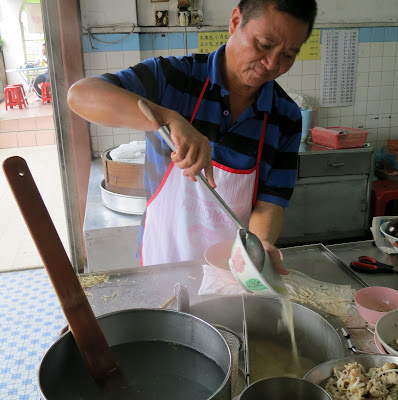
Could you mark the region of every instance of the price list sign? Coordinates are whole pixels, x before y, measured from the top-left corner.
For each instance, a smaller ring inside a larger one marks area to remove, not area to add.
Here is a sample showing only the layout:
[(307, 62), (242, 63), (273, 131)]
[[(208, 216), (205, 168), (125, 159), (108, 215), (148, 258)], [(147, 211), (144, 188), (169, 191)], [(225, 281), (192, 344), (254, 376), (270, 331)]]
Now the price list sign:
[(226, 43), (229, 37), (229, 31), (220, 31), (218, 32), (202, 32), (198, 34), (198, 47), (199, 53), (210, 53), (218, 49), (222, 45)]
[(341, 106), (350, 106), (354, 104), (356, 80), (356, 70), (358, 51), (358, 42), (359, 30), (324, 30), (322, 34), (321, 78), (320, 106), (326, 107)]

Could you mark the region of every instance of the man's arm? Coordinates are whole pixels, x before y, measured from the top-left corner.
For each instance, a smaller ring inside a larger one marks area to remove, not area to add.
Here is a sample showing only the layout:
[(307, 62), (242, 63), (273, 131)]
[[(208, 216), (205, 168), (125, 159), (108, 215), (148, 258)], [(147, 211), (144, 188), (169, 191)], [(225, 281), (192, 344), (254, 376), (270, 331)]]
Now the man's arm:
[[(77, 114), (89, 121), (101, 125), (115, 127), (124, 127), (153, 132), (156, 128), (155, 124), (147, 119), (138, 107), (138, 101), (143, 97), (107, 82), (100, 78), (90, 77), (80, 80), (70, 87), (67, 98), (69, 107)], [(184, 169), (184, 175), (194, 178), (204, 167), (206, 176), (211, 186), (215, 187), (211, 158), (211, 147), (208, 139), (190, 125), (179, 113), (146, 100), (151, 109), (164, 124), (168, 126), (171, 134), (171, 138), (176, 146), (177, 152), (171, 155), (172, 160), (179, 168)]]
[(282, 230), (284, 221), (284, 208), (278, 205), (257, 200), (253, 209), (252, 212), (249, 223), (249, 230), (256, 235), (261, 241), (265, 249), (268, 253), (276, 271), (281, 274), (288, 274), (288, 270), (283, 267), (279, 250), (273, 245), (278, 238)]

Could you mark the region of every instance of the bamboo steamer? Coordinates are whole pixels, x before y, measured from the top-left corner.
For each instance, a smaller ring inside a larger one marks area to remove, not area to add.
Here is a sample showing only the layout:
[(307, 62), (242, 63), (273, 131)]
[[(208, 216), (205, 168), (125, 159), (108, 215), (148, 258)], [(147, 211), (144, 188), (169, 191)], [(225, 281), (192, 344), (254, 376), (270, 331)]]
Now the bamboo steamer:
[(105, 151), (101, 154), (104, 176), (105, 189), (111, 192), (125, 195), (145, 197), (143, 182), (144, 164), (139, 164), (127, 163), (111, 160), (110, 152), (115, 148), (112, 148)]

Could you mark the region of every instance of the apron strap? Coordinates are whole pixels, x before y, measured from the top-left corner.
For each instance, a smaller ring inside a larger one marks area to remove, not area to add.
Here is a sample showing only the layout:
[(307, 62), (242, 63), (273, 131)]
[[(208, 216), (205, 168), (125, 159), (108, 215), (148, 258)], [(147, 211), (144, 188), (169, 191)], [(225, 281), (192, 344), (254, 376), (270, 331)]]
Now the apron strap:
[(264, 118), (260, 137), (259, 141), (259, 145), (257, 154), (256, 167), (256, 177), (253, 195), (252, 205), (254, 206), (256, 200), (258, 188), (259, 174), (259, 169), (261, 158), (262, 153), (266, 127), (267, 123), (267, 114), (268, 113), (264, 112)]
[(207, 87), (209, 82), (209, 78), (208, 76), (202, 88), (201, 92), (194, 109), (190, 122), (191, 125), (193, 121), (194, 120), (197, 113), (202, 100)]
[[(259, 168), (265, 135), (266, 128), (267, 122), (267, 114), (268, 113), (264, 112), (264, 117), (259, 143), (256, 162), (256, 178), (252, 202), (252, 207), (255, 204), (257, 195), (258, 188), (259, 174)], [(191, 125), (195, 118), (199, 108), (205, 92), (209, 82), (209, 78), (208, 76), (203, 86), (199, 97), (196, 104), (190, 121)]]

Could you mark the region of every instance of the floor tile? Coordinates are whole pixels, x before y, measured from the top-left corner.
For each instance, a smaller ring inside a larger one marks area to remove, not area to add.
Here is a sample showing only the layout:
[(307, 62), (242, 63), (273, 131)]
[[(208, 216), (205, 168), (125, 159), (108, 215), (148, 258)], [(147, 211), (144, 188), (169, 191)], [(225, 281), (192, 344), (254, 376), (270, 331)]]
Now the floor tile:
[(45, 268), (31, 270), (7, 272), (0, 273), (0, 291), (2, 295), (0, 301), (0, 400), (36, 400), (40, 398), (37, 387), (37, 373), (43, 356), (50, 346), (57, 339), (59, 331), (67, 324)]

